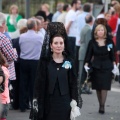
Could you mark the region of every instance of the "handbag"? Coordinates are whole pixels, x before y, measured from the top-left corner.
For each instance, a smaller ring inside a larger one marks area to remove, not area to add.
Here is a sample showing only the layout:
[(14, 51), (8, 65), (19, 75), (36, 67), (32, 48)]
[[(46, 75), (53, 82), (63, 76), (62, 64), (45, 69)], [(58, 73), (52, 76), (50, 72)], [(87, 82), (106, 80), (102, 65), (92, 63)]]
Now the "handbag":
[(3, 93), (5, 89), (4, 83), (5, 81), (5, 76), (1, 66), (0, 67), (0, 81), (2, 81), (0, 85), (0, 93)]
[(90, 80), (89, 72), (87, 72), (87, 76), (81, 88), (82, 93), (85, 94), (92, 94), (91, 90), (90, 92), (91, 84), (89, 81), (90, 81), (89, 78)]

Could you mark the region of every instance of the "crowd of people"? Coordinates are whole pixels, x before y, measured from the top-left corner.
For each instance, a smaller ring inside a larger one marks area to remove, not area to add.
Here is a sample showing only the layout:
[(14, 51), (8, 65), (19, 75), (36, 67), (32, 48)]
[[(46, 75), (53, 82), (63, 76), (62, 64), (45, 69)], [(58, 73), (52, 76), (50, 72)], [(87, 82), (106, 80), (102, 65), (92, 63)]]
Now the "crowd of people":
[[(57, 6), (56, 11), (54, 14), (50, 12), (49, 4), (45, 3), (41, 5), (40, 9), (35, 15), (28, 19), (23, 18), (19, 13), (18, 6), (13, 4), (10, 8), (9, 13), (7, 17), (2, 13), (0, 11), (0, 104), (0, 120), (7, 120), (7, 114), (10, 103), (10, 108), (15, 110), (20, 109), (21, 112), (25, 112), (27, 109), (31, 109), (30, 115), (30, 119), (35, 120), (70, 120), (71, 109), (70, 105), (76, 103), (79, 108), (83, 107), (82, 106), (82, 102), (81, 93), (92, 94), (91, 88), (96, 91), (97, 96), (99, 104), (99, 108), (98, 112), (101, 114), (105, 114), (105, 104), (107, 96), (107, 91), (111, 89), (111, 85), (113, 77), (119, 74), (117, 64), (120, 60), (120, 3), (116, 0), (112, 0), (109, 10), (105, 12), (105, 7), (103, 4), (103, 8), (97, 17), (95, 18), (92, 13), (92, 5), (89, 3), (82, 4), (80, 0), (72, 0), (71, 4), (58, 3)], [(85, 87), (85, 83), (90, 85)], [(74, 111), (79, 113), (80, 116), (79, 111)]]

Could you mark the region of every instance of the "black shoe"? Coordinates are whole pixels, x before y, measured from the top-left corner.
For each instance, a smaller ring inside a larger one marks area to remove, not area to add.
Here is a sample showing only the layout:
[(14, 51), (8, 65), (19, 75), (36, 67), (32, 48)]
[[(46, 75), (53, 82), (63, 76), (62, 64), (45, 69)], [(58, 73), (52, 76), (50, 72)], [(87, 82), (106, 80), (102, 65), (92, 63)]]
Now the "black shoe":
[(104, 114), (106, 112), (103, 110), (99, 110), (99, 113)]
[(100, 106), (99, 111), (99, 113), (104, 114), (105, 113), (104, 106)]

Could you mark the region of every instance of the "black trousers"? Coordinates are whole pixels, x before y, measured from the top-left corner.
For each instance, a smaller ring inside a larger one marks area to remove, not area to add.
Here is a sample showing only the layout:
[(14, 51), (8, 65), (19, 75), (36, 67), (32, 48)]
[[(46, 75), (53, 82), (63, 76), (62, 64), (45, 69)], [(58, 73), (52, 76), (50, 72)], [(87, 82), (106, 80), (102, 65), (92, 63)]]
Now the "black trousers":
[(80, 46), (76, 46), (75, 56), (76, 54), (75, 58), (75, 62), (76, 70), (77, 77), (78, 77), (79, 71), (79, 59), (78, 61), (79, 50)]
[(68, 37), (68, 41), (67, 42), (68, 46), (67, 46), (70, 53), (70, 55), (74, 60), (76, 56), (75, 51), (76, 53), (76, 44), (75, 46), (76, 38), (74, 37)]
[(13, 102), (11, 103), (13, 108), (15, 109), (19, 109), (19, 89), (20, 75), (20, 63), (18, 62), (16, 62), (15, 65), (16, 76), (16, 80), (10, 80), (10, 84), (12, 85), (13, 89), (11, 92), (13, 93), (11, 93), (12, 95)]
[(70, 56), (74, 59), (76, 70), (76, 74), (78, 77), (79, 67), (79, 63), (78, 58), (79, 50), (80, 46), (76, 46), (75, 44), (76, 42), (76, 38), (74, 37), (68, 37), (68, 42), (67, 40), (68, 46), (66, 47), (68, 47), (70, 54)]
[(38, 62), (38, 60), (25, 60), (21, 59), (20, 62), (20, 91), (19, 96), (20, 94), (19, 99), (19, 106), (21, 110), (26, 110), (24, 109), (28, 108), (28, 101), (30, 101), (32, 105), (33, 95), (33, 91), (35, 78)]

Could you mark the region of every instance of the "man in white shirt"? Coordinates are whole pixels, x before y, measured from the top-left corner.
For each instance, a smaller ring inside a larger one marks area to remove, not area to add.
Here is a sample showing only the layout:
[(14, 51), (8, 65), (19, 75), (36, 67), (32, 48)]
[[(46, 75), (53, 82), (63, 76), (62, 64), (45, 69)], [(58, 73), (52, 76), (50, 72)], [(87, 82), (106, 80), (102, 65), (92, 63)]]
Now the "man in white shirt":
[[(77, 26), (78, 30), (78, 33), (77, 38), (78, 36), (79, 43), (80, 45), (80, 40), (81, 38), (80, 37), (81, 31), (86, 24), (85, 19), (86, 15), (90, 14), (92, 9), (91, 6), (91, 4), (89, 3), (85, 3), (83, 7), (83, 12), (77, 16), (77, 24), (78, 28)], [(94, 19), (94, 18), (93, 17), (93, 19)]]
[[(76, 67), (77, 75), (78, 73), (78, 66), (77, 68), (78, 60), (78, 54), (79, 46), (78, 41), (80, 40), (77, 39), (78, 27), (77, 29), (78, 26), (76, 20), (77, 16), (76, 12), (79, 7), (81, 3), (80, 0), (73, 0), (71, 4), (71, 11), (70, 9), (66, 16), (65, 21), (65, 26), (67, 33), (69, 37), (70, 43), (69, 43), (71, 47), (70, 48), (71, 53), (73, 58), (75, 58)], [(75, 42), (75, 44), (73, 47), (73, 43)]]
[(56, 22), (57, 20), (57, 19), (61, 13), (62, 13), (64, 4), (62, 3), (58, 3), (57, 8), (57, 10), (54, 14), (52, 18), (52, 22)]

